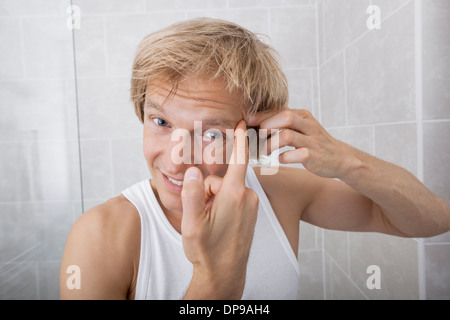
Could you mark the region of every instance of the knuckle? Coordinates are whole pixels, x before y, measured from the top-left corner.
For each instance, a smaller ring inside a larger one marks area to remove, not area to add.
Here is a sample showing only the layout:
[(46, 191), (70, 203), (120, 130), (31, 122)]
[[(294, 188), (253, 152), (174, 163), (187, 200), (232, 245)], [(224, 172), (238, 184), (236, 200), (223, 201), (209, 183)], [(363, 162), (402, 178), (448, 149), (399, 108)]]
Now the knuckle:
[(286, 110), (282, 112), (283, 119), (287, 126), (289, 126), (293, 125), (295, 117), (295, 114), (290, 110)]
[(303, 118), (312, 118), (312, 114), (309, 110), (305, 109), (301, 109), (300, 111), (300, 115), (301, 114)]
[(287, 128), (280, 133), (280, 141), (286, 143), (292, 142), (293, 138), (293, 132)]
[(259, 198), (257, 193), (253, 190), (252, 189), (248, 189), (247, 192), (247, 197), (251, 210), (251, 211), (255, 211), (258, 209), (259, 203)]
[(227, 196), (230, 202), (235, 204), (239, 206), (242, 204), (245, 197), (243, 196), (244, 192), (239, 189), (241, 188), (237, 188)]
[(182, 231), (183, 235), (183, 240), (185, 241), (192, 242), (197, 241), (199, 237), (198, 238), (198, 233), (191, 229), (187, 229)]
[(247, 188), (247, 197), (248, 197), (250, 201), (254, 202), (258, 202), (259, 200), (258, 194), (253, 189)]

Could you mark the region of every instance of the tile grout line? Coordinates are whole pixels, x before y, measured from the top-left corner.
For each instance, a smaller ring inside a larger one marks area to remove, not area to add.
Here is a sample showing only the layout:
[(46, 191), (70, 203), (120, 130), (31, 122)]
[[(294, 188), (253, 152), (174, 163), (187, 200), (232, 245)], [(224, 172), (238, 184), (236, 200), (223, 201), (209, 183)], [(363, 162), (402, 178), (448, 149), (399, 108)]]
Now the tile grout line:
[[(321, 65), (322, 66), (328, 63), (332, 60), (336, 58), (341, 52), (348, 49), (369, 33), (373, 31), (374, 30), (366, 30), (366, 31), (362, 33), (336, 52), (330, 57), (328, 57), (324, 56), (323, 58), (324, 60)], [(381, 19), (382, 24), (383, 23), (390, 18), (404, 7), (408, 5), (412, 1), (416, 1), (414, 0), (409, 0), (395, 9), (386, 16)]]
[[(319, 52), (320, 48), (319, 37), (319, 24), (318, 13), (319, 5), (317, 0), (315, 2), (315, 21), (316, 43), (316, 71), (317, 75), (316, 79), (317, 87), (317, 98), (318, 114), (317, 112), (319, 122), (323, 121), (321, 118), (321, 114), (320, 81), (320, 56)], [(322, 251), (322, 280), (323, 296), (323, 300), (326, 300), (327, 295), (326, 288), (326, 269), (325, 265), (326, 259), (325, 261), (324, 235), (324, 231), (323, 229), (319, 231), (321, 231), (322, 239), (321, 247)]]
[[(415, 34), (415, 84), (416, 96), (415, 95), (416, 104), (417, 140), (417, 175), (420, 181), (424, 182), (423, 141), (423, 87), (422, 44), (423, 39), (422, 38), (422, 0), (415, 0), (414, 5), (415, 16), (414, 20)], [(418, 249), (418, 275), (419, 299), (426, 300), (426, 282), (425, 271), (425, 253), (424, 240), (419, 238)]]
[[(78, 150), (79, 166), (80, 185), (81, 199), (81, 208), (82, 214), (84, 211), (84, 194), (83, 187), (82, 164), (81, 148), (80, 129), (79, 105), (78, 94), (77, 68), (76, 50), (75, 47), (76, 43), (75, 38), (75, 28), (72, 27), (72, 42), (73, 58), (74, 78), (75, 100), (76, 109), (77, 137)], [(69, 0), (72, 7), (73, 5), (73, 0)]]
[(364, 297), (366, 300), (370, 300), (368, 296), (362, 290), (357, 283), (356, 284), (350, 276), (350, 275), (346, 273), (332, 256), (327, 253), (328, 258), (333, 264), (346, 278)]

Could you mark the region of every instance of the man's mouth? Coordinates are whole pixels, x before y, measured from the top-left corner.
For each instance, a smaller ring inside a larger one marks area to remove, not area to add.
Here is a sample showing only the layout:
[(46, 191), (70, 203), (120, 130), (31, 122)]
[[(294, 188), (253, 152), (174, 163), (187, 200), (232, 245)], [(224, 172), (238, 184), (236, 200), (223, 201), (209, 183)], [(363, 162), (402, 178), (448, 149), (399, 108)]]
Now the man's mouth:
[(183, 180), (179, 181), (181, 180), (176, 180), (171, 178), (164, 174), (165, 177), (172, 183), (178, 186), (182, 186), (183, 184)]

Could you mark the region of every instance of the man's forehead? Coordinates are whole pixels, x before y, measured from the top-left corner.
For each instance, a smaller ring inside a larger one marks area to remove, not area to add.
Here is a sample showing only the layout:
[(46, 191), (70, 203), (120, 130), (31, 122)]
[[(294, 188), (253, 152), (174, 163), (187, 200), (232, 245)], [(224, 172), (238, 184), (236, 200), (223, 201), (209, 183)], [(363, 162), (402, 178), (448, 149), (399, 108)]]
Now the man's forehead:
[[(179, 83), (175, 90), (171, 85), (160, 83), (148, 85), (144, 105), (145, 109), (153, 108), (162, 113), (166, 113), (167, 106), (174, 111), (171, 107), (182, 107), (186, 110), (188, 106), (195, 107), (206, 108), (209, 112), (217, 114), (217, 117), (225, 119), (234, 119), (235, 125), (240, 120), (244, 118), (246, 113), (245, 108), (242, 102), (242, 97), (238, 92), (234, 93), (229, 93), (221, 82), (213, 81), (210, 83), (193, 80), (189, 83), (185, 81)], [(202, 113), (201, 109), (192, 112)]]
[(207, 80), (200, 78), (185, 78), (184, 80), (180, 81), (175, 85), (157, 81), (147, 85), (146, 91), (146, 96), (153, 95), (153, 101), (158, 95), (157, 99), (166, 101), (168, 99), (175, 96), (182, 98), (206, 103), (210, 102), (219, 105), (229, 105), (236, 107), (243, 108), (244, 103), (243, 94), (239, 91), (229, 92), (224, 81), (220, 79)]

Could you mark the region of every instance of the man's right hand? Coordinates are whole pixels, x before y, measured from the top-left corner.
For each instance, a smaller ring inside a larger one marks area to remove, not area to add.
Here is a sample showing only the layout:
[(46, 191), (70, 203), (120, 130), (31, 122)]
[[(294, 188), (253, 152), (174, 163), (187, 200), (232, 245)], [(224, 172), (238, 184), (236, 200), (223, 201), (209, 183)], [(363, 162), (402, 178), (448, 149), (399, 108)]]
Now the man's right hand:
[[(247, 263), (257, 217), (259, 199), (255, 191), (245, 187), (245, 178), (248, 162), (248, 145), (245, 122), (241, 121), (236, 127), (233, 150), (225, 176), (221, 178), (217, 176), (211, 175), (204, 179), (200, 170), (193, 166), (186, 171), (181, 194), (183, 209), (183, 214), (181, 226), (183, 246), (186, 256), (193, 265), (193, 276), (184, 299), (240, 299), (244, 290)], [(244, 159), (243, 154), (246, 162), (238, 159)]]

